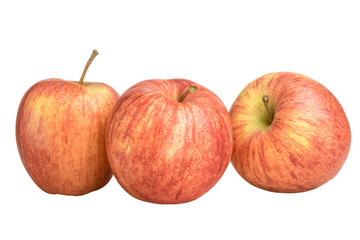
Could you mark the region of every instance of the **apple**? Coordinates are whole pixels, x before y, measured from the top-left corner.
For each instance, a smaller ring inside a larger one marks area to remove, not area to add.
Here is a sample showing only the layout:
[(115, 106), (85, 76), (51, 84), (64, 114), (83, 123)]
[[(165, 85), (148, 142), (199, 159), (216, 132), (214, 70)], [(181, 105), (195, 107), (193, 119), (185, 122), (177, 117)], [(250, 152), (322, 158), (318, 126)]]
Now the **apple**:
[(23, 164), (29, 175), (39, 188), (48, 193), (70, 195), (82, 195), (101, 188), (106, 185), (112, 176), (111, 170), (107, 160), (105, 148), (105, 138), (106, 122), (112, 108), (119, 96), (116, 91), (107, 85), (102, 83), (83, 82), (85, 74), (90, 64), (98, 53), (95, 49), (84, 70), (80, 82), (68, 81), (56, 78), (43, 80), (32, 86), (25, 94), (22, 99), (18, 110), (16, 122), (16, 137), (18, 150)]
[(232, 163), (236, 170), (246, 181), (255, 186), (272, 192), (304, 192), (318, 187), (335, 177), (343, 165), (349, 153), (351, 139), (351, 135), (349, 123), (341, 105), (331, 92), (319, 83), (303, 75), (287, 72), (280, 72), (265, 75), (248, 84), (239, 95), (231, 107), (230, 112), (234, 133), (234, 142)]
[(223, 174), (231, 159), (233, 138), (230, 116), (222, 101), (212, 92), (204, 87), (191, 81), (183, 79), (172, 79), (168, 80), (147, 80), (136, 84), (130, 88), (119, 98), (108, 120), (106, 135), (106, 149), (109, 162), (114, 175), (119, 183), (129, 194), (138, 199), (152, 203), (169, 204), (185, 203), (197, 199), (211, 189), (218, 181)]

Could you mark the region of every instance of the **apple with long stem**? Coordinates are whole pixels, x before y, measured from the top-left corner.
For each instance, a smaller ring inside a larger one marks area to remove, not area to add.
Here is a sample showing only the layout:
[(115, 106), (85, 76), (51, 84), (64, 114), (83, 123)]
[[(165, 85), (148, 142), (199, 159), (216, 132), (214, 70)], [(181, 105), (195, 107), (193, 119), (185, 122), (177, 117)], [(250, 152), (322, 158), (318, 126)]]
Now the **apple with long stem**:
[(82, 195), (101, 188), (106, 185), (112, 176), (111, 170), (107, 160), (105, 148), (105, 139), (106, 121), (113, 106), (119, 96), (117, 92), (108, 85), (101, 83), (84, 82), (85, 75), (92, 61), (98, 53), (95, 49), (86, 65), (79, 82), (62, 80), (53, 78), (40, 81), (31, 87), (25, 94), (22, 99), (18, 110), (16, 122), (16, 137), (18, 149), (22, 162), (29, 175), (39, 188), (48, 193), (70, 195)]
[(349, 123), (342, 107), (333, 94), (321, 84), (305, 76), (296, 73), (280, 72), (265, 75), (248, 84), (239, 95), (231, 107), (230, 112), (234, 133), (234, 145), (232, 163), (239, 174), (247, 181), (257, 187), (274, 192), (302, 192), (316, 188), (332, 179), (339, 171), (343, 165), (348, 155), (351, 141), (351, 135)]
[(174, 204), (187, 202), (197, 199), (213, 187), (223, 174), (230, 161), (233, 141), (230, 116), (225, 106), (216, 95), (204, 87), (191, 81), (183, 79), (171, 79), (169, 80), (149, 80), (138, 83), (127, 90), (118, 100), (109, 118), (106, 133), (106, 146), (107, 154), (111, 168), (118, 182), (129, 194), (138, 199), (149, 202)]

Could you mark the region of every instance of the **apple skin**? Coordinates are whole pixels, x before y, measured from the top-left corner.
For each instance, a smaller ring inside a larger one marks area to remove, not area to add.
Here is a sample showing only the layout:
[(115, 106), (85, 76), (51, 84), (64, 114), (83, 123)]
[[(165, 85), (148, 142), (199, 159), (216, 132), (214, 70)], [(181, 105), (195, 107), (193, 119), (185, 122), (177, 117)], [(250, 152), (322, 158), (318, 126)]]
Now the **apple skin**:
[(46, 79), (35, 84), (26, 92), (22, 99), (18, 110), (16, 124), (16, 137), (18, 150), (24, 166), (30, 176), (39, 188), (50, 194), (82, 195), (101, 188), (106, 185), (112, 176), (111, 170), (107, 160), (105, 148), (105, 139), (106, 121), (111, 110), (119, 96), (115, 90), (103, 83), (85, 83), (81, 85), (76, 82), (65, 81), (60, 79)]
[[(343, 165), (348, 155), (351, 141), (351, 135), (349, 123), (341, 105), (331, 92), (319, 83), (303, 75), (287, 72), (280, 72), (265, 75), (248, 84), (239, 95), (231, 107), (230, 112), (234, 133), (234, 143), (232, 163), (239, 174), (252, 185), (269, 191), (294, 193), (307, 191), (318, 187), (335, 177)], [(269, 106), (274, 115), (273, 123), (266, 122), (267, 112), (261, 96), (268, 95), (270, 99)]]
[[(110, 165), (114, 175), (119, 183), (129, 194), (138, 199), (148, 202), (164, 204), (173, 204), (189, 202), (198, 198), (211, 189), (218, 181), (226, 169), (231, 159), (233, 138), (230, 116), (222, 101), (212, 92), (200, 85), (185, 79), (172, 79), (168, 80), (149, 80), (143, 81), (129, 88), (118, 100), (109, 118), (106, 133), (106, 149)], [(190, 85), (197, 85), (197, 92), (188, 95), (182, 103), (177, 101)]]

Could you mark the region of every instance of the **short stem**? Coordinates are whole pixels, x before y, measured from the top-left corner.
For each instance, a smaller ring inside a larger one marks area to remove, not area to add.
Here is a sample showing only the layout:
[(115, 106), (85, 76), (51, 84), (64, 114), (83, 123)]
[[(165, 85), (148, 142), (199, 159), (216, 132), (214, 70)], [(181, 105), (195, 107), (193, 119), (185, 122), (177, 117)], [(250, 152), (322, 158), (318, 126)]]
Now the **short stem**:
[(79, 83), (81, 86), (83, 83), (83, 81), (87, 71), (94, 58), (98, 55), (98, 51), (95, 49), (94, 49), (91, 56), (90, 57), (84, 69), (81, 77)]
[(273, 119), (273, 117), (272, 112), (271, 112), (269, 104), (269, 96), (267, 95), (263, 95), (262, 98), (262, 100), (264, 104), (267, 114), (267, 115), (269, 119), (271, 123)]
[(179, 99), (178, 102), (183, 102), (186, 97), (190, 94), (198, 92), (197, 91), (197, 87), (193, 85), (190, 85), (187, 90), (187, 91), (182, 94)]

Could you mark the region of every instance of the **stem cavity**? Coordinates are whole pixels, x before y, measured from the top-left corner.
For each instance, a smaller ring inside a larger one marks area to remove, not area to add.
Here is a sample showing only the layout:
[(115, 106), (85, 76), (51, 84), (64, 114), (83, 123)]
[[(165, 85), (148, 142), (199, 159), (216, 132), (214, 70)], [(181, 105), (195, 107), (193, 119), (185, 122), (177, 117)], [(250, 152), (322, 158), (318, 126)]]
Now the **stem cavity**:
[(270, 108), (269, 103), (269, 96), (267, 95), (263, 95), (262, 98), (262, 100), (264, 104), (267, 114), (268, 120), (269, 118), (270, 123), (272, 122), (274, 117)]
[(180, 97), (178, 101), (179, 102), (183, 102), (186, 97), (190, 94), (196, 93), (197, 91), (197, 87), (193, 85), (190, 85), (187, 90), (187, 91), (184, 92)]
[(94, 58), (99, 54), (97, 50), (95, 48), (92, 53), (92, 54), (87, 62), (87, 63), (84, 69), (81, 77), (79, 83), (81, 86), (83, 83), (83, 81), (86, 73)]

